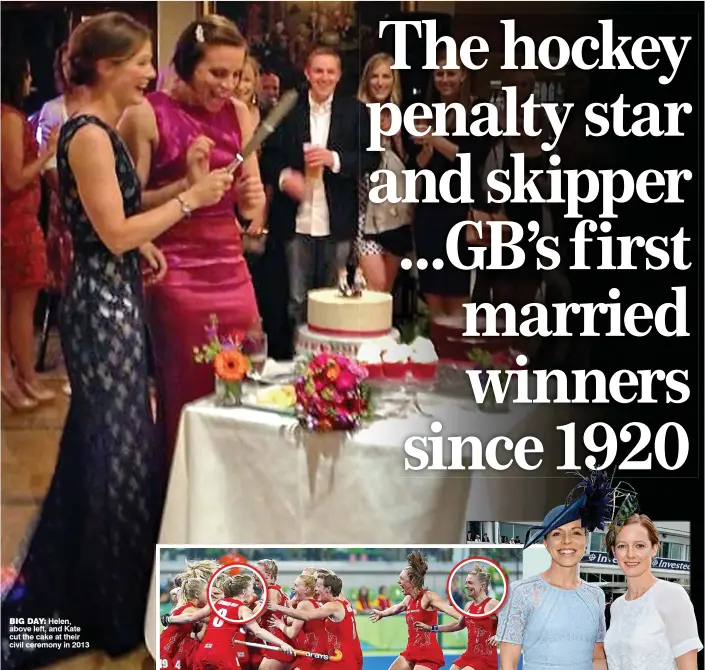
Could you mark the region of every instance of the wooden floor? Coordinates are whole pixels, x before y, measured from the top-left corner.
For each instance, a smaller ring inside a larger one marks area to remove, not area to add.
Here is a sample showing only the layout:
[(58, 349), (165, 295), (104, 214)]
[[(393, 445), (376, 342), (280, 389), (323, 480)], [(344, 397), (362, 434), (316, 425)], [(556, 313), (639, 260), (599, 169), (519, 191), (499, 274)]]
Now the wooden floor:
[[(48, 367), (53, 368), (42, 376), (48, 385), (58, 393), (57, 400), (31, 413), (15, 413), (3, 403), (0, 441), (1, 447), (1, 463), (2, 565), (6, 566), (12, 562), (20, 542), (24, 538), (28, 523), (34, 517), (50, 483), (57, 455), (57, 450), (69, 399), (60, 391), (65, 379), (60, 363), (58, 351), (58, 342), (51, 340), (48, 354)], [(143, 647), (128, 656), (112, 660), (99, 653), (84, 654), (68, 661), (48, 666), (51, 670), (144, 670), (154, 668), (156, 664)]]

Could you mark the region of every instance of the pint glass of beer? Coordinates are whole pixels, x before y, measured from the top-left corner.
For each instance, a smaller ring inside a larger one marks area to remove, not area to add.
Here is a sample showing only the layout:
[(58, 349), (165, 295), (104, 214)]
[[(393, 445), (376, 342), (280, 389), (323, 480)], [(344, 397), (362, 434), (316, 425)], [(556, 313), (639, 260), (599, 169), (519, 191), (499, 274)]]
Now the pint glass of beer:
[(322, 179), (323, 173), (323, 166), (313, 167), (309, 166), (306, 159), (306, 156), (309, 150), (313, 148), (319, 148), (319, 146), (308, 142), (303, 144), (305, 171), (305, 180), (309, 183), (313, 183)]

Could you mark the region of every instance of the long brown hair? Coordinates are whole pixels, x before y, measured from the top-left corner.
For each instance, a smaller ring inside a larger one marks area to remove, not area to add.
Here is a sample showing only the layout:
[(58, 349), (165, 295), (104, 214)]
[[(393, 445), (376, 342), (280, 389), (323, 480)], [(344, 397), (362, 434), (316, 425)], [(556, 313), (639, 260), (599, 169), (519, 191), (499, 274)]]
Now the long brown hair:
[(652, 546), (660, 544), (659, 534), (657, 528), (648, 516), (643, 514), (634, 514), (626, 519), (619, 529), (615, 532), (608, 533), (605, 539), (607, 549), (610, 556), (614, 557), (618, 534), (625, 527), (629, 525), (638, 524), (645, 528), (650, 542)]
[(69, 52), (68, 83), (75, 86), (94, 86), (98, 80), (97, 64), (100, 60), (125, 61), (133, 57), (151, 38), (150, 30), (132, 17), (122, 12), (107, 12), (89, 18), (76, 28), (69, 39)]
[(228, 585), (228, 589), (225, 595), (228, 597), (235, 598), (245, 592), (253, 583), (253, 578), (250, 574), (246, 575), (240, 574), (231, 577)]
[(424, 588), (425, 579), (425, 575), (428, 569), (428, 564), (422, 553), (418, 551), (415, 551), (408, 555), (407, 561), (408, 561), (407, 575), (412, 584), (419, 589)]
[(247, 49), (247, 42), (233, 22), (221, 15), (207, 15), (189, 24), (179, 37), (172, 60), (176, 73), (183, 82), (190, 82), (197, 64), (204, 58), (208, 46), (229, 46)]
[[(466, 120), (470, 118), (470, 111), (476, 99), (472, 96), (472, 87), (470, 77), (470, 71), (463, 65), (459, 63), (459, 70), (465, 74), (465, 79), (461, 82), (457, 102), (465, 108), (466, 112)], [(431, 107), (434, 103), (440, 102), (440, 95), (435, 86), (435, 81), (434, 70), (431, 74), (424, 102)], [(455, 110), (451, 110), (446, 125), (449, 130), (457, 130), (457, 125), (455, 116)], [(446, 60), (446, 51), (443, 44), (437, 49), (436, 64)]]

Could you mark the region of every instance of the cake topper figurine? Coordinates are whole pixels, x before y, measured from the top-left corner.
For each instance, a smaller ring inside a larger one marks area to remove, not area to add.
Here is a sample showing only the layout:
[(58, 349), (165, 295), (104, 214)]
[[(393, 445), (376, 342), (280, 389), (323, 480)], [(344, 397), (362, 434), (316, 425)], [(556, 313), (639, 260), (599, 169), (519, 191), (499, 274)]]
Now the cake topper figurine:
[(338, 286), (341, 297), (360, 297), (367, 286), (362, 270), (359, 266), (355, 267), (349, 266), (340, 268), (338, 276)]

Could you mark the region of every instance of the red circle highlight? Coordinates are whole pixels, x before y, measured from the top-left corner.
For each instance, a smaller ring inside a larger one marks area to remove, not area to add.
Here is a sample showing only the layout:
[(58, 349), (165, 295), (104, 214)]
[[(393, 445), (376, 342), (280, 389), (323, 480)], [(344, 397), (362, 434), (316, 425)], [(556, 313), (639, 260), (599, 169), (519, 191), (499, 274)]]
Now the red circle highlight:
[(268, 598), (268, 584), (262, 572), (258, 569), (248, 564), (239, 563), (236, 568), (250, 570), (254, 575), (255, 579), (259, 580), (262, 584), (263, 588), (264, 597), (260, 606), (254, 610), (252, 617), (243, 620), (233, 619), (223, 615), (216, 610), (212, 596), (212, 585), (214, 580), (221, 572), (233, 569), (234, 565), (223, 565), (214, 572), (210, 578), (207, 585), (207, 603), (212, 612), (216, 612), (219, 618), (232, 624), (239, 625), (246, 624), (258, 618), (267, 606)]
[[(462, 560), (454, 566), (449, 575), (446, 586), (446, 591), (450, 604), (460, 613), (465, 617), (476, 619), (484, 619), (497, 613), (505, 603), (508, 596), (508, 592), (509, 582), (506, 574), (499, 564), (488, 558), (477, 556), (473, 556)], [(497, 607), (488, 612), (473, 614), (458, 606), (454, 600), (452, 594), (452, 583), (455, 575), (462, 567), (471, 562), (476, 563), (480, 562), (485, 563), (498, 571), (502, 579), (504, 587), (503, 595)]]

